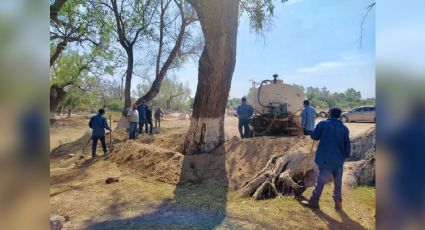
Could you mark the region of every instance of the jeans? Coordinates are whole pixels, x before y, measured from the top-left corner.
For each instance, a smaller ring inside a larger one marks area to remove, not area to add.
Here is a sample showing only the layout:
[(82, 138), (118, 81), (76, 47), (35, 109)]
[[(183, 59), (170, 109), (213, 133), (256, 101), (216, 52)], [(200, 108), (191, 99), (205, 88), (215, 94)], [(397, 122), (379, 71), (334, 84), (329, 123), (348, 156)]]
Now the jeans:
[(142, 134), (143, 132), (143, 128), (146, 122), (144, 119), (140, 119), (139, 122), (139, 134)]
[(311, 135), (312, 133), (313, 132), (304, 128), (303, 129), (304, 135)]
[(96, 151), (98, 140), (102, 141), (101, 142), (102, 148), (104, 153), (106, 154), (107, 151), (105, 139), (105, 136), (101, 136), (103, 137), (93, 137), (92, 152), (92, 157), (95, 157), (96, 155)]
[(139, 124), (136, 122), (130, 122), (129, 125), (129, 139), (135, 139), (136, 137), (137, 125)]
[(336, 204), (337, 203), (341, 203), (342, 201), (342, 184), (343, 166), (340, 167), (340, 168), (333, 170), (322, 168), (319, 167), (319, 171), (317, 181), (316, 179), (315, 187), (311, 196), (310, 201), (312, 203), (318, 203), (323, 190), (324, 185), (329, 181), (330, 176), (333, 176), (334, 184), (333, 196), (332, 196)]
[[(249, 126), (249, 119), (239, 119), (238, 127), (241, 138), (249, 136), (251, 134), (251, 130)], [(242, 130), (243, 127), (243, 132)]]

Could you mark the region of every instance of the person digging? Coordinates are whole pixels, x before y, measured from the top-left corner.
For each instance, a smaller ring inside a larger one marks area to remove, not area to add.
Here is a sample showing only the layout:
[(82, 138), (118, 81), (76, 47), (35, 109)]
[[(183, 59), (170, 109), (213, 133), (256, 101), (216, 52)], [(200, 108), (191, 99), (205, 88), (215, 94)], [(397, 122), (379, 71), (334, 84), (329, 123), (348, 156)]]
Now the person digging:
[(92, 158), (96, 158), (96, 151), (98, 140), (102, 141), (101, 142), (103, 151), (105, 155), (108, 153), (107, 150), (105, 138), (105, 129), (109, 130), (111, 133), (112, 129), (108, 126), (107, 119), (104, 117), (105, 111), (104, 109), (99, 109), (98, 114), (92, 117), (89, 122), (89, 126), (92, 130), (92, 137), (93, 141), (92, 150)]
[(325, 184), (329, 181), (330, 176), (333, 176), (334, 183), (333, 198), (335, 205), (335, 209), (339, 210), (342, 209), (342, 186), (343, 164), (345, 160), (350, 156), (351, 147), (349, 137), (349, 130), (339, 119), (342, 112), (339, 108), (331, 109), (330, 118), (319, 123), (311, 134), (311, 138), (316, 141), (320, 140), (315, 157), (315, 162), (317, 165), (319, 170), (318, 175), (312, 195), (309, 200), (301, 201), (301, 204), (307, 207), (314, 208), (319, 208), (319, 200)]

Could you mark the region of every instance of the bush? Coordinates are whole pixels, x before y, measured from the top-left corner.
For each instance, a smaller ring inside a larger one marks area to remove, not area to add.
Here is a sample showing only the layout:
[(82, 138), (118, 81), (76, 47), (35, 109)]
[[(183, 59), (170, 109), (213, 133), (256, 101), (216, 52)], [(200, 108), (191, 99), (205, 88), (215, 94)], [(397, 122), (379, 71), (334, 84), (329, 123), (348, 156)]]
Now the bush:
[(109, 104), (107, 106), (108, 109), (112, 111), (119, 112), (123, 111), (124, 107), (124, 105), (123, 101), (118, 100), (114, 99), (112, 100), (111, 100)]

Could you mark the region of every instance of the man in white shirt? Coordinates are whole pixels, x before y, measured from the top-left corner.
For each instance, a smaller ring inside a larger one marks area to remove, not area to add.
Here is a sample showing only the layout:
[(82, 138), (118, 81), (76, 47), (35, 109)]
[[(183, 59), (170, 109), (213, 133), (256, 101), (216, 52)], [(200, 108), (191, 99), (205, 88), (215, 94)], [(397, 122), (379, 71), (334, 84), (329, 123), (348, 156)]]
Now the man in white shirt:
[(136, 137), (136, 132), (139, 121), (139, 115), (136, 104), (133, 104), (131, 108), (131, 109), (128, 110), (127, 116), (129, 123), (129, 129), (130, 127), (129, 134), (129, 139), (135, 139)]

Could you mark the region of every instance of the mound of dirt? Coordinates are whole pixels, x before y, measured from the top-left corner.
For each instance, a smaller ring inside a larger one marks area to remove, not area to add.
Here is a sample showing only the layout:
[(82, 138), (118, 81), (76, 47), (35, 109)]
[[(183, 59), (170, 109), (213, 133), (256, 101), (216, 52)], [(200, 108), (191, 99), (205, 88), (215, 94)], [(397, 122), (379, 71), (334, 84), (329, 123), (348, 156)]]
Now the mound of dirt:
[[(305, 136), (285, 137), (258, 137), (251, 139), (241, 139), (234, 137), (229, 140), (210, 154), (205, 154), (186, 156), (177, 151), (184, 139), (184, 131), (176, 128), (165, 130), (159, 135), (144, 135), (135, 140), (127, 140), (127, 133), (123, 131), (114, 131), (110, 154), (106, 159), (113, 162), (123, 169), (129, 170), (147, 180), (154, 180), (169, 184), (190, 183), (197, 183), (202, 182), (223, 184), (234, 190), (240, 189), (260, 172), (273, 156), (282, 156), (296, 153), (306, 159), (309, 153), (313, 142), (310, 138)], [(60, 146), (52, 151), (52, 158), (63, 157), (64, 161), (68, 160), (80, 165), (85, 159), (79, 159), (83, 146), (87, 144), (90, 133), (86, 134), (76, 141)], [(353, 159), (365, 159), (366, 153), (374, 143), (374, 129), (363, 136), (353, 140)], [(310, 156), (308, 165), (310, 171), (314, 156)], [(67, 159), (68, 154), (75, 154), (75, 159)]]

